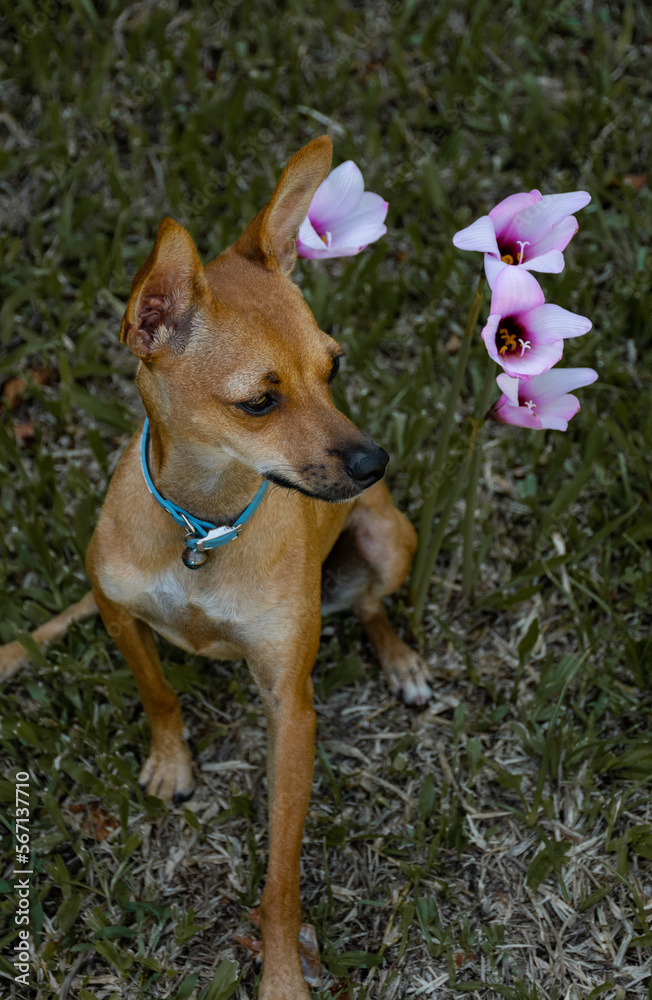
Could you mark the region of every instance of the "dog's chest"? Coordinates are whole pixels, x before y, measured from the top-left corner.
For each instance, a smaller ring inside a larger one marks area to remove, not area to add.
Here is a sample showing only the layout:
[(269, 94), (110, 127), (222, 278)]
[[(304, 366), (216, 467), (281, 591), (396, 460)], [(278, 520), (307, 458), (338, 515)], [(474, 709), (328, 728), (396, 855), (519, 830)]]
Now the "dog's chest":
[(179, 567), (172, 566), (159, 573), (133, 572), (126, 578), (122, 573), (116, 576), (121, 582), (115, 587), (107, 572), (100, 585), (109, 598), (129, 610), (135, 616), (145, 621), (161, 635), (184, 650), (218, 659), (238, 657), (242, 654), (234, 640), (250, 617), (250, 601), (246, 592), (235, 593), (233, 589), (210, 564), (197, 570), (190, 570), (179, 561)]

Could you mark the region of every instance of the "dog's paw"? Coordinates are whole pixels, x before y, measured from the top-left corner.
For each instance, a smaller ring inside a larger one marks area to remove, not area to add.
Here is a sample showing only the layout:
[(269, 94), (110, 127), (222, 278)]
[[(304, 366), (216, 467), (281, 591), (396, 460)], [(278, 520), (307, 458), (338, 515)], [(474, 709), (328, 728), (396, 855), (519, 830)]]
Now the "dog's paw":
[(180, 803), (192, 797), (195, 785), (191, 754), (185, 744), (179, 744), (176, 749), (166, 753), (157, 749), (153, 749), (142, 770), (139, 780), (139, 787), (147, 794), (155, 796), (167, 802)]
[(0, 681), (7, 680), (30, 662), (29, 658), (25, 651), (19, 642), (14, 641), (0, 647)]
[(426, 661), (413, 650), (401, 643), (402, 649), (396, 651), (391, 660), (382, 664), (385, 676), (392, 693), (399, 697), (408, 705), (418, 707), (426, 706), (433, 693), (429, 683), (430, 675), (430, 669)]

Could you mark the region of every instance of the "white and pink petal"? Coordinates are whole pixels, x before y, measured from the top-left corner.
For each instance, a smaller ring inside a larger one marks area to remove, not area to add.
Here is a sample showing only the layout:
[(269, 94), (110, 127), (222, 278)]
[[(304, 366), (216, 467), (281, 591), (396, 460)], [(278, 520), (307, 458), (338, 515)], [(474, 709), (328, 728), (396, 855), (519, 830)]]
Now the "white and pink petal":
[(376, 240), (387, 232), (384, 222), (388, 208), (388, 203), (378, 195), (370, 192), (365, 192), (356, 210), (347, 217), (336, 222), (330, 231), (330, 241), (333, 246), (356, 246), (360, 248)]
[(548, 405), (551, 401), (571, 392), (576, 389), (586, 386), (596, 381), (598, 377), (597, 371), (587, 367), (585, 368), (561, 368), (551, 370), (541, 375), (532, 378), (528, 386), (528, 390), (537, 403), (542, 406)]
[(527, 249), (527, 253), (532, 257), (544, 255), (552, 251), (556, 251), (560, 252), (564, 250), (578, 229), (578, 224), (577, 219), (573, 216), (568, 216), (553, 227), (547, 234), (543, 234), (541, 238), (533, 240), (531, 246)]
[(466, 228), (455, 233), (452, 241), (457, 248), (472, 251), (488, 252), (498, 254), (498, 246), (493, 222), (489, 216), (483, 216)]
[(503, 394), (503, 398), (512, 406), (519, 406), (519, 388), (524, 384), (520, 379), (513, 378), (504, 372), (497, 376), (496, 381)]
[(500, 272), (510, 265), (502, 261), (496, 254), (490, 253), (485, 253), (484, 258), (484, 262), (485, 272), (489, 286), (493, 290), (497, 278)]
[(494, 225), (496, 234), (499, 239), (506, 233), (516, 213), (537, 203), (542, 197), (538, 189), (534, 189), (529, 192), (516, 193), (504, 199), (490, 211), (489, 216)]
[(571, 312), (557, 305), (549, 303), (541, 305), (529, 311), (527, 315), (527, 329), (536, 337), (548, 340), (556, 338), (571, 338), (583, 335), (591, 329), (592, 323), (588, 318)]
[(542, 429), (542, 424), (536, 413), (524, 406), (514, 406), (510, 404), (506, 396), (502, 396), (495, 405), (491, 412), (493, 418), (499, 422), (531, 429)]
[(568, 216), (572, 215), (590, 202), (591, 198), (589, 192), (578, 191), (544, 196), (537, 203), (520, 211), (515, 217), (510, 228), (510, 235), (515, 233), (515, 238), (521, 240), (528, 240), (532, 243), (541, 238)]
[(353, 161), (349, 160), (341, 164), (331, 172), (319, 186), (313, 197), (307, 214), (317, 231), (321, 233), (332, 229), (334, 225), (354, 212), (359, 204), (364, 192), (364, 180), (361, 171)]
[(491, 312), (503, 316), (509, 316), (530, 310), (544, 303), (544, 294), (536, 279), (524, 268), (506, 265), (497, 276), (494, 283), (491, 305)]
[(316, 259), (328, 256), (327, 247), (323, 240), (314, 228), (308, 217), (306, 217), (299, 230), (297, 238), (297, 252), (300, 257)]
[(505, 372), (519, 379), (534, 377), (548, 371), (559, 361), (563, 353), (563, 340), (557, 340), (550, 342), (533, 342), (530, 349), (524, 351), (522, 355), (515, 353), (501, 355), (496, 351), (498, 363), (503, 367)]
[(545, 405), (546, 406), (538, 409), (538, 416), (541, 421), (542, 427), (548, 429), (554, 429), (563, 431), (567, 430), (568, 422), (580, 409), (580, 404), (577, 398), (573, 395), (563, 395)]
[(538, 254), (530, 259), (525, 259), (519, 266), (523, 267), (524, 269), (541, 273), (560, 273), (564, 268), (565, 264), (563, 254), (556, 250), (551, 250), (542, 254)]
[(481, 336), (487, 348), (489, 354), (496, 363), (501, 363), (500, 358), (496, 344), (496, 335), (501, 318), (500, 314), (490, 314), (482, 331)]

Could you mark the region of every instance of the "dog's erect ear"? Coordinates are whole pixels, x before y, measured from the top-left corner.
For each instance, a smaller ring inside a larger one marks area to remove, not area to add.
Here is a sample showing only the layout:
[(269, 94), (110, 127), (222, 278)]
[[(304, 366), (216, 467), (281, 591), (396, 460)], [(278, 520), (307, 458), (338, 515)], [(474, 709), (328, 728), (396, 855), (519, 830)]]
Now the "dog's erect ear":
[(120, 340), (128, 345), (132, 352), (144, 361), (152, 361), (166, 353), (178, 354), (184, 351), (194, 311), (208, 297), (208, 286), (194, 242), (186, 230), (170, 218), (165, 218), (160, 225), (153, 250), (134, 278), (130, 299), (121, 325)]
[(328, 173), (332, 157), (332, 140), (327, 136), (321, 136), (303, 147), (288, 163), (268, 204), (250, 223), (234, 245), (234, 249), (249, 259), (258, 261), (273, 270), (279, 270), (285, 274), (290, 274), (296, 259), (296, 239), (298, 231), (307, 214), (310, 203), (315, 192)]

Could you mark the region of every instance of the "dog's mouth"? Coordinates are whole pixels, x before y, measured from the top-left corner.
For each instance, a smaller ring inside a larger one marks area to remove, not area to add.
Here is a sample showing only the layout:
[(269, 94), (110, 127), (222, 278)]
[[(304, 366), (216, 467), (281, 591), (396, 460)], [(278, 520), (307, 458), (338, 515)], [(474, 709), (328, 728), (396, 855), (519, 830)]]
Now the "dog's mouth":
[(360, 495), (364, 488), (351, 483), (344, 486), (338, 486), (331, 484), (314, 489), (309, 489), (306, 480), (299, 484), (278, 473), (269, 471), (262, 474), (271, 482), (284, 488), (298, 492), (310, 498), (333, 503), (350, 500)]

